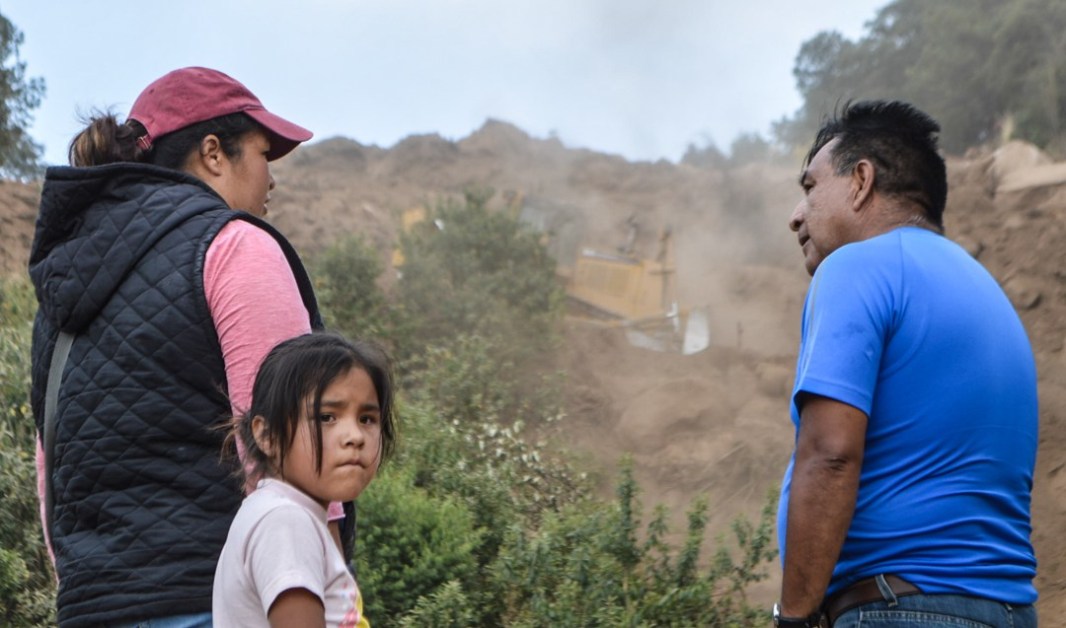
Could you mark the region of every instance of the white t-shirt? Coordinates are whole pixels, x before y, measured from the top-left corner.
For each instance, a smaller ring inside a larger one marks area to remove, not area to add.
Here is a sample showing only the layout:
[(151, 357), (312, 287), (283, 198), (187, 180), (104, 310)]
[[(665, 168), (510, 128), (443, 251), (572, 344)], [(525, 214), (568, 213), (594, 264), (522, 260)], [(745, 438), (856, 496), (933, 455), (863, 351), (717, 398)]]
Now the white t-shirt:
[(232, 524), (215, 572), (213, 592), (213, 622), (217, 628), (263, 627), (269, 625), (267, 615), (272, 604), (282, 592), (295, 588), (306, 589), (324, 601), (326, 626), (344, 628), (370, 628), (362, 614), (362, 602), (358, 588), (327, 528), (327, 510), (298, 489), (282, 481), (271, 478), (260, 480), (256, 490), (244, 500)]

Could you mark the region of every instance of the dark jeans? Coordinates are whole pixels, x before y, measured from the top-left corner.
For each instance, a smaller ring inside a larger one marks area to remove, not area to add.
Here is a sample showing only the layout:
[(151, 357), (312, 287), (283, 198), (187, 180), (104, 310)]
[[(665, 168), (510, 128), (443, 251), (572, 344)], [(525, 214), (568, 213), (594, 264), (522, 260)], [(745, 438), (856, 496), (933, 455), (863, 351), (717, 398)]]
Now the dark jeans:
[(957, 595), (928, 595), (918, 594), (898, 598), (893, 601), (879, 601), (860, 606), (843, 613), (834, 623), (833, 628), (1037, 628), (1036, 609), (1031, 605), (1017, 606), (986, 599)]

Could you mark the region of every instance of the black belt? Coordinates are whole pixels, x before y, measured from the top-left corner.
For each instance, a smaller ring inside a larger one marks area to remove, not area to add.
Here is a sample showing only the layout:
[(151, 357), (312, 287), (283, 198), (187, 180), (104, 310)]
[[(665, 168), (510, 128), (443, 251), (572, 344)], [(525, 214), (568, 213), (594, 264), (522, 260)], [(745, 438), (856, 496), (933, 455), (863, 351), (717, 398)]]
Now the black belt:
[[(881, 592), (874, 576), (857, 582), (839, 591), (828, 598), (824, 604), (825, 614), (831, 627), (839, 616), (851, 609), (867, 604), (887, 600), (886, 596)], [(902, 597), (923, 593), (918, 587), (897, 576), (888, 574), (884, 576), (884, 580), (896, 597)]]

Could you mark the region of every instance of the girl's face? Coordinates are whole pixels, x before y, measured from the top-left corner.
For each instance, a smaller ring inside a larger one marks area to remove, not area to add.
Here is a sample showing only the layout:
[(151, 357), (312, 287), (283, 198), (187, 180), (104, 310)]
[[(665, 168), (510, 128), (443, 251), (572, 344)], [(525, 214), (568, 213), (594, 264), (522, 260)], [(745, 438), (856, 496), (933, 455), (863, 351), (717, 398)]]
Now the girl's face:
[[(365, 370), (354, 367), (346, 373), (338, 376), (324, 389), (319, 417), (305, 416), (311, 409), (307, 403), (300, 420), (292, 446), (285, 454), (283, 466), (280, 470), (281, 479), (295, 486), (324, 506), (333, 501), (342, 502), (355, 499), (371, 481), (376, 473), (380, 461), (381, 445), (381, 419), (378, 398), (371, 379)], [(316, 473), (312, 420), (322, 423), (322, 459), (321, 474)]]

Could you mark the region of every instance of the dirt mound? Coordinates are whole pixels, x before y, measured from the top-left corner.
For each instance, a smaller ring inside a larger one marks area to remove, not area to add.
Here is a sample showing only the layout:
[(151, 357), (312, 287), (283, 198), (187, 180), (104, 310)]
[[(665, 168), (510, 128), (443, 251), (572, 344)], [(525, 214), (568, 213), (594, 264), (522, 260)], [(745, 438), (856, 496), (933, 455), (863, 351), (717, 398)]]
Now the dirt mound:
[[(469, 137), (453, 142), (436, 135), (413, 136), (386, 150), (337, 137), (301, 148), (274, 168), (277, 183), (269, 218), (306, 254), (356, 232), (376, 243), (387, 261), (403, 209), (461, 196), (470, 185), (496, 189), (491, 205), (502, 210), (533, 209), (574, 230), (575, 241), (601, 248), (616, 248), (636, 224), (634, 247), (650, 254), (665, 228), (673, 234), (681, 300), (686, 305), (709, 310), (712, 347), (700, 354), (684, 357), (632, 348), (618, 330), (575, 321), (567, 329), (567, 420), (560, 424), (560, 442), (577, 451), (609, 495), (620, 456), (631, 454), (646, 506), (662, 503), (672, 510), (676, 528), (692, 498), (705, 493), (712, 504), (710, 541), (738, 515), (756, 516), (768, 491), (778, 484), (793, 442), (787, 409), (806, 279), (796, 241), (785, 222), (799, 195), (796, 168), (757, 164), (724, 172), (662, 162), (631, 163), (615, 156), (565, 148), (557, 139), (538, 139), (505, 122), (491, 120)], [(950, 194), (946, 216), (948, 235), (962, 244), (999, 279), (1020, 312), (1036, 350), (1040, 379), (1042, 432), (1034, 496), (1034, 538), (1040, 561), (1041, 614), (1052, 617), (1066, 608), (1066, 553), (1057, 541), (1066, 530), (1066, 466), (1060, 454), (1066, 438), (1066, 186), (1037, 177), (1022, 186), (1027, 173), (1054, 165), (1029, 145), (1013, 144), (1003, 149), (949, 160)], [(0, 254), (3, 273), (24, 272), (39, 188), (7, 182), (0, 184), (0, 224), (4, 245)], [(756, 595), (765, 603), (775, 599), (777, 573)]]
[[(979, 159), (970, 161), (954, 160), (949, 162), (949, 198), (945, 219), (949, 235), (964, 244), (1000, 282), (1020, 314), (1034, 347), (1039, 378), (1041, 433), (1033, 497), (1034, 540), (1039, 562), (1040, 614), (1051, 618), (1066, 609), (1064, 551), (1059, 541), (1066, 527), (1066, 482), (1060, 473), (1064, 465), (1061, 453), (1066, 442), (1066, 354), (1063, 349), (1066, 336), (1066, 192), (1066, 185), (1049, 185), (1035, 179), (1031, 187), (1013, 187), (1005, 191), (982, 175), (986, 161)], [(1031, 169), (1043, 168), (1038, 161)]]
[(0, 180), (0, 256), (0, 275), (6, 275), (26, 272), (41, 188), (36, 184), (26, 184), (12, 181)]

